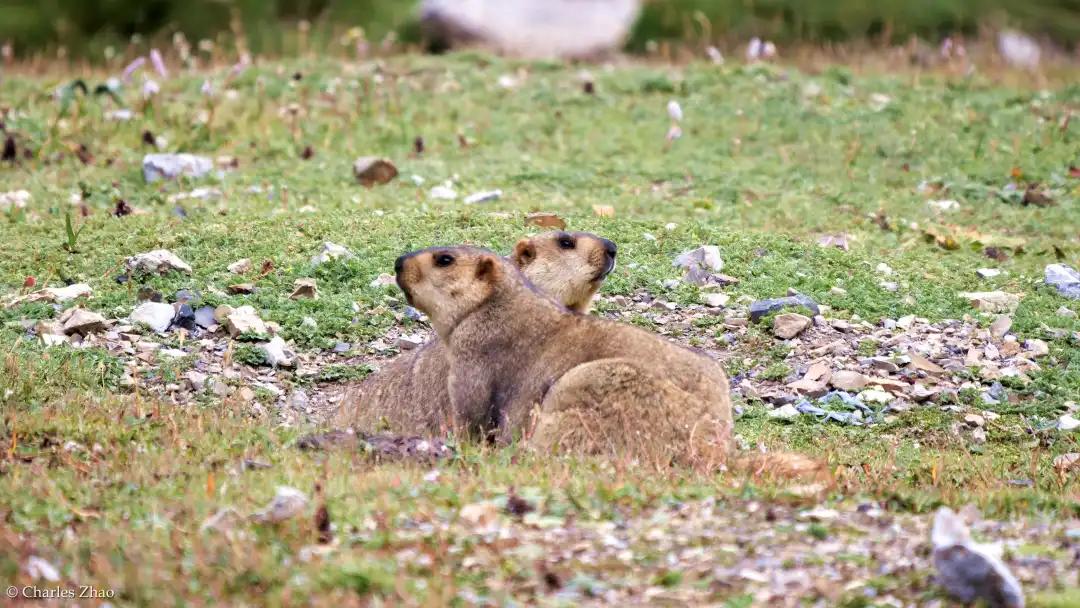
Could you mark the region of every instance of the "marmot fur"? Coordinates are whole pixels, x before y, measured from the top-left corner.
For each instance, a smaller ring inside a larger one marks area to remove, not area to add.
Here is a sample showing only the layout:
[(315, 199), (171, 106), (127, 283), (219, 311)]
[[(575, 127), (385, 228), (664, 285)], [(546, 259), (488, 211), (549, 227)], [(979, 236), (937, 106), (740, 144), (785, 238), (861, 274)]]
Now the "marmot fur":
[[(394, 433), (430, 436), (442, 434), (449, 429), (450, 400), (447, 385), (449, 365), (443, 343), (437, 337), (416, 351), (403, 355), (347, 392), (335, 420), (336, 428), (350, 427), (362, 432), (388, 431)], [(548, 232), (519, 240), (509, 258), (510, 263), (520, 269), (534, 285), (574, 312), (586, 313), (603, 281), (614, 266), (617, 246), (611, 241), (589, 233)]]
[(661, 466), (672, 463), (718, 463), (729, 450), (732, 419), (728, 381), (721, 366), (710, 358), (635, 327), (572, 313), (550, 298), (543, 296), (513, 265), (490, 251), (468, 247), (436, 247), (407, 254), (396, 261), (397, 281), (411, 304), (426, 313), (443, 343), (449, 360), (449, 392), (455, 430), (471, 437), (491, 435), (502, 445), (525, 433), (532, 448), (544, 452), (561, 448), (580, 453), (623, 456)]

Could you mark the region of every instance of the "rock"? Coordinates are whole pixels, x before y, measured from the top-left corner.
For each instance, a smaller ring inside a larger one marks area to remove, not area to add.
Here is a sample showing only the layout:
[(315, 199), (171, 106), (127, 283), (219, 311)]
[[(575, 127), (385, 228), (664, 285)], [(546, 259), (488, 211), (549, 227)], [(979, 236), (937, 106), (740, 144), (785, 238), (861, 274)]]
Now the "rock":
[(894, 293), (898, 291), (899, 287), (898, 283), (889, 281), (882, 281), (878, 284), (881, 289), (889, 292)]
[(844, 289), (838, 286), (834, 286), (830, 288), (830, 293), (834, 295), (840, 296), (844, 296), (848, 294), (847, 290)]
[(205, 329), (209, 329), (219, 324), (219, 323), (215, 317), (215, 308), (208, 306), (204, 306), (194, 311), (194, 318), (196, 325)]
[(174, 327), (188, 331), (194, 331), (197, 326), (195, 313), (191, 306), (185, 303), (181, 304), (177, 303), (174, 306), (176, 312), (172, 322)]
[(877, 265), (875, 269), (878, 273), (888, 276), (892, 275), (894, 271), (888, 264), (882, 262)]
[(1025, 346), (1032, 358), (1040, 357), (1049, 354), (1049, 346), (1045, 341), (1038, 339), (1031, 339), (1026, 341), (1025, 342)]
[(450, 185), (444, 184), (445, 185), (434, 186), (429, 192), (430, 198), (438, 200), (454, 200), (458, 197), (457, 193)]
[(244, 274), (250, 271), (252, 265), (251, 260), (247, 258), (243, 258), (233, 263), (228, 265), (227, 269), (234, 274)]
[(502, 195), (502, 191), (496, 188), (495, 190), (478, 192), (471, 194), (464, 199), (464, 203), (469, 204), (474, 204), (498, 200)]
[(778, 311), (788, 307), (802, 307), (806, 308), (814, 315), (820, 314), (820, 310), (817, 304), (810, 298), (802, 294), (795, 294), (797, 295), (787, 297), (755, 301), (751, 303), (749, 311), (751, 322), (758, 322), (762, 318), (770, 313)]
[(812, 321), (809, 317), (796, 313), (785, 313), (774, 317), (773, 331), (774, 335), (782, 339), (789, 339), (793, 338), (805, 330), (811, 325)]
[(981, 427), (985, 426), (985, 418), (978, 414), (967, 414), (964, 418), (964, 422), (971, 427)]
[(402, 335), (397, 339), (396, 344), (399, 349), (404, 350), (412, 350), (417, 348), (423, 344), (422, 338), (418, 335)]
[(105, 318), (100, 314), (81, 308), (73, 308), (66, 311), (60, 316), (58, 320), (62, 327), (63, 331), (66, 335), (78, 334), (85, 335), (99, 331), (104, 328)]
[(834, 247), (845, 251), (849, 251), (849, 237), (845, 234), (837, 234), (833, 235), (824, 235), (818, 239), (818, 245), (824, 247)]
[(947, 507), (942, 507), (935, 515), (931, 536), (934, 564), (938, 574), (937, 581), (953, 599), (964, 604), (973, 604), (980, 599), (993, 608), (1024, 608), (1023, 590), (1008, 568), (1000, 559), (1000, 547), (975, 543), (971, 538), (969, 530), (958, 515)]
[(384, 273), (380, 275), (370, 283), (370, 287), (375, 288), (390, 286), (396, 286), (396, 277), (391, 274)]
[(1003, 59), (1013, 67), (1031, 70), (1038, 68), (1041, 57), (1041, 50), (1037, 41), (1024, 33), (1014, 30), (1002, 30), (997, 37), (997, 48)]
[(1064, 414), (1057, 420), (1057, 429), (1065, 431), (1072, 431), (1080, 428), (1080, 420), (1069, 414)]
[(983, 279), (988, 279), (993, 278), (998, 276), (1002, 273), (999, 269), (987, 268), (979, 268), (976, 272), (977, 276)]
[(289, 349), (284, 339), (280, 336), (274, 336), (270, 341), (259, 345), (259, 349), (264, 353), (268, 364), (274, 367), (294, 367), (296, 363), (296, 353)]
[(985, 444), (987, 440), (987, 435), (985, 429), (981, 427), (976, 427), (971, 432), (971, 438), (973, 443), (980, 444)]
[(236, 295), (253, 294), (256, 290), (254, 283), (238, 283), (227, 286), (226, 290), (229, 294)]
[(165, 179), (174, 179), (180, 176), (184, 176), (196, 178), (200, 177), (213, 170), (213, 163), (211, 159), (201, 156), (186, 153), (166, 154), (148, 154), (144, 156), (142, 166), (145, 181), (149, 183)]
[(913, 351), (910, 351), (908, 355), (911, 368), (933, 374), (940, 374), (945, 373), (946, 369)]
[(566, 222), (556, 214), (544, 212), (534, 212), (526, 215), (525, 220), (525, 225), (532, 225), (540, 227), (561, 230), (566, 230)]
[(889, 393), (878, 389), (868, 389), (858, 393), (858, 398), (865, 403), (869, 403), (888, 404), (893, 400), (893, 396)]
[(866, 379), (864, 375), (856, 371), (848, 370), (842, 370), (833, 373), (829, 383), (836, 389), (851, 392), (857, 392), (867, 385)]
[(768, 412), (768, 416), (771, 418), (783, 420), (791, 420), (801, 415), (794, 405), (789, 403)]
[(359, 158), (354, 161), (353, 170), (354, 175), (358, 182), (365, 187), (371, 187), (375, 185), (385, 184), (391, 181), (398, 175), (398, 171), (396, 167), (390, 160), (383, 158), (369, 156)]
[(211, 378), (208, 382), (211, 392), (215, 395), (221, 398), (228, 397), (232, 392), (232, 387), (225, 382), (217, 378)]
[(165, 274), (172, 271), (179, 271), (189, 274), (193, 271), (189, 265), (169, 250), (159, 249), (126, 258), (126, 266), (133, 273), (140, 274)]
[(728, 294), (720, 293), (707, 293), (702, 295), (702, 300), (705, 305), (715, 308), (721, 308), (727, 305), (730, 300), (730, 296)]
[(294, 289), (290, 296), (290, 299), (318, 299), (319, 297), (316, 280), (312, 278), (302, 278), (294, 280)]
[(185, 289), (181, 289), (174, 294), (174, 301), (180, 304), (197, 303), (199, 299), (198, 293)]
[(352, 345), (347, 342), (337, 342), (332, 349), (333, 352), (339, 354), (348, 352), (352, 349)]
[(1080, 300), (1080, 272), (1073, 268), (1064, 264), (1049, 264), (1044, 271), (1046, 284), (1055, 287), (1060, 295), (1071, 299)]
[(203, 391), (206, 386), (208, 375), (204, 373), (194, 370), (189, 370), (184, 376), (193, 391), (197, 393)]
[(60, 303), (81, 297), (88, 297), (92, 294), (92, 290), (89, 285), (83, 283), (79, 283), (61, 288), (46, 288), (32, 292), (26, 295), (13, 298), (5, 303), (5, 307), (10, 308), (23, 304), (38, 302)]
[(958, 295), (968, 300), (972, 306), (984, 312), (997, 313), (1010, 313), (1014, 311), (1018, 305), (1020, 300), (1020, 296), (1016, 294), (1012, 294), (1000, 291), (993, 291), (991, 292), (963, 292)]
[(952, 211), (959, 209), (960, 205), (956, 200), (948, 199), (941, 199), (937, 200), (928, 200), (927, 205), (934, 209), (944, 212)]
[(454, 0), (422, 0), (419, 11), (421, 28), (430, 47), (445, 48), (477, 45), (510, 55), (531, 58), (588, 58), (621, 48), (640, 10), (641, 0), (597, 0), (586, 2), (571, 0), (520, 0), (508, 3), (497, 0), (476, 0), (469, 2)]
[(674, 266), (688, 270), (699, 267), (719, 272), (723, 269), (724, 263), (719, 250), (718, 246), (701, 246), (696, 249), (685, 252), (676, 257), (673, 263)]
[(1078, 316), (1076, 312), (1064, 306), (1057, 308), (1056, 315), (1067, 318), (1075, 318)]
[[(259, 316), (255, 309), (251, 305), (246, 305), (227, 311), (224, 316), (224, 322), (231, 336), (235, 337), (243, 334), (264, 335), (268, 334), (267, 326)], [(218, 307), (221, 308), (230, 308), (228, 307)]]
[(821, 397), (828, 392), (828, 384), (831, 377), (832, 373), (828, 365), (819, 361), (810, 366), (804, 376), (799, 380), (786, 385), (800, 394), (813, 398)]
[(1060, 455), (1054, 458), (1053, 463), (1054, 468), (1061, 473), (1065, 473), (1074, 470), (1080, 471), (1080, 453), (1072, 452)]
[(158, 353), (160, 356), (172, 359), (177, 359), (185, 357), (189, 354), (181, 349), (167, 348), (158, 350)]
[(147, 301), (137, 306), (129, 316), (129, 320), (133, 323), (146, 325), (155, 332), (162, 333), (167, 331), (176, 316), (176, 311), (172, 305), (159, 302)]
[(299, 490), (284, 485), (277, 488), (275, 496), (268, 505), (251, 516), (255, 521), (266, 523), (278, 523), (299, 515), (306, 507), (309, 499)]
[(319, 265), (334, 260), (350, 260), (355, 258), (355, 255), (346, 248), (340, 245), (335, 244), (331, 242), (325, 242), (321, 252), (311, 260), (313, 265)]
[(926, 401), (934, 397), (938, 392), (938, 390), (926, 387), (925, 385), (916, 383), (912, 389), (910, 395), (915, 401), (920, 402)]
[(1001, 315), (992, 322), (990, 326), (990, 333), (992, 337), (999, 340), (1005, 337), (1011, 327), (1013, 322), (1011, 317), (1008, 315)]
[(256, 394), (254, 390), (249, 387), (245, 386), (238, 391), (238, 397), (245, 402), (251, 402), (255, 400)]

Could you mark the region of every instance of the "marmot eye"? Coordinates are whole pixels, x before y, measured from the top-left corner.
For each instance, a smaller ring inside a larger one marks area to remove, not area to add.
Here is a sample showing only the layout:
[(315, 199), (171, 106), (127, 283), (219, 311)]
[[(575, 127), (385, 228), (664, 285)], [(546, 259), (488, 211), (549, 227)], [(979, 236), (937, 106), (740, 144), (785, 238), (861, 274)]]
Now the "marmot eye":
[(559, 247), (563, 249), (574, 249), (575, 243), (573, 239), (569, 237), (560, 237), (558, 240)]
[(435, 265), (438, 267), (447, 267), (454, 263), (454, 259), (453, 255), (448, 254), (440, 254), (435, 257)]

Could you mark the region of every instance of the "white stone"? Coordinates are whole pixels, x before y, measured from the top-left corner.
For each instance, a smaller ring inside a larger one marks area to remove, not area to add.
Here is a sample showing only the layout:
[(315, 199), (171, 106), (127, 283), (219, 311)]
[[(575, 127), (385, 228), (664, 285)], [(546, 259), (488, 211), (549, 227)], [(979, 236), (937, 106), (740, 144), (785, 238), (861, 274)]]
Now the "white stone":
[(267, 523), (278, 523), (296, 516), (303, 512), (308, 503), (308, 499), (304, 493), (292, 487), (280, 486), (271, 502), (263, 509), (253, 514), (252, 518), (257, 521)]
[(146, 325), (152, 330), (159, 333), (166, 332), (175, 316), (175, 311), (172, 305), (159, 302), (148, 302), (141, 303), (129, 316), (130, 322)]
[(149, 183), (165, 179), (173, 179), (182, 175), (190, 177), (200, 177), (213, 170), (213, 162), (210, 158), (184, 153), (177, 154), (148, 154), (144, 156), (142, 167), (145, 181)]
[(280, 336), (276, 336), (268, 342), (260, 345), (260, 348), (265, 355), (268, 363), (273, 367), (293, 367), (296, 363), (296, 353), (289, 349), (284, 339)]
[(252, 268), (251, 260), (247, 258), (243, 258), (234, 262), (227, 267), (229, 271), (234, 274), (245, 274)]
[(325, 242), (321, 252), (311, 260), (314, 265), (319, 265), (334, 260), (347, 260), (355, 258), (355, 255), (343, 246), (330, 242)]
[(189, 265), (169, 250), (159, 249), (129, 257), (126, 261), (127, 268), (133, 272), (151, 274), (164, 274), (171, 271), (179, 271), (190, 274), (193, 270)]
[(259, 316), (256, 310), (251, 305), (246, 305), (225, 312), (225, 323), (229, 331), (231, 336), (235, 337), (242, 334), (266, 335), (268, 332), (267, 326)]

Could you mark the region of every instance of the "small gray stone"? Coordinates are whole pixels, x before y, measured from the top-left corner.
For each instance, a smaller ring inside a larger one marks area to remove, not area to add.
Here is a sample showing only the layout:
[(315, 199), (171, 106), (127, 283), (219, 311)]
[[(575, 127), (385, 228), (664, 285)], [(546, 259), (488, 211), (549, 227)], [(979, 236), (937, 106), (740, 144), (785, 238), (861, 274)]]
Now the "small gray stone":
[(142, 167), (145, 181), (149, 183), (165, 179), (173, 179), (180, 176), (195, 177), (200, 177), (213, 170), (213, 163), (210, 158), (184, 153), (176, 154), (148, 154), (144, 156)]
[(214, 308), (210, 306), (204, 306), (194, 311), (195, 323), (201, 328), (208, 329), (218, 324), (214, 314)]
[(193, 271), (190, 266), (171, 251), (163, 249), (159, 249), (135, 255), (126, 259), (126, 266), (131, 272), (139, 274), (165, 274), (172, 271), (179, 271), (189, 274)]
[(59, 319), (65, 334), (70, 335), (77, 333), (83, 335), (99, 331), (104, 328), (105, 318), (100, 314), (81, 308), (73, 308), (66, 312)]
[(967, 527), (956, 513), (944, 506), (936, 514), (931, 535), (931, 542), (933, 549), (933, 559), (938, 575), (937, 580), (951, 597), (965, 604), (972, 604), (982, 598), (991, 608), (1022, 608), (1024, 604), (1022, 588), (1006, 565), (986, 546), (973, 542)]
[(396, 344), (399, 349), (404, 350), (414, 350), (423, 344), (422, 338), (418, 335), (402, 335), (397, 339)]
[(1044, 272), (1046, 284), (1055, 287), (1062, 296), (1072, 299), (1080, 300), (1080, 272), (1073, 268), (1064, 264), (1051, 264), (1046, 267)]

